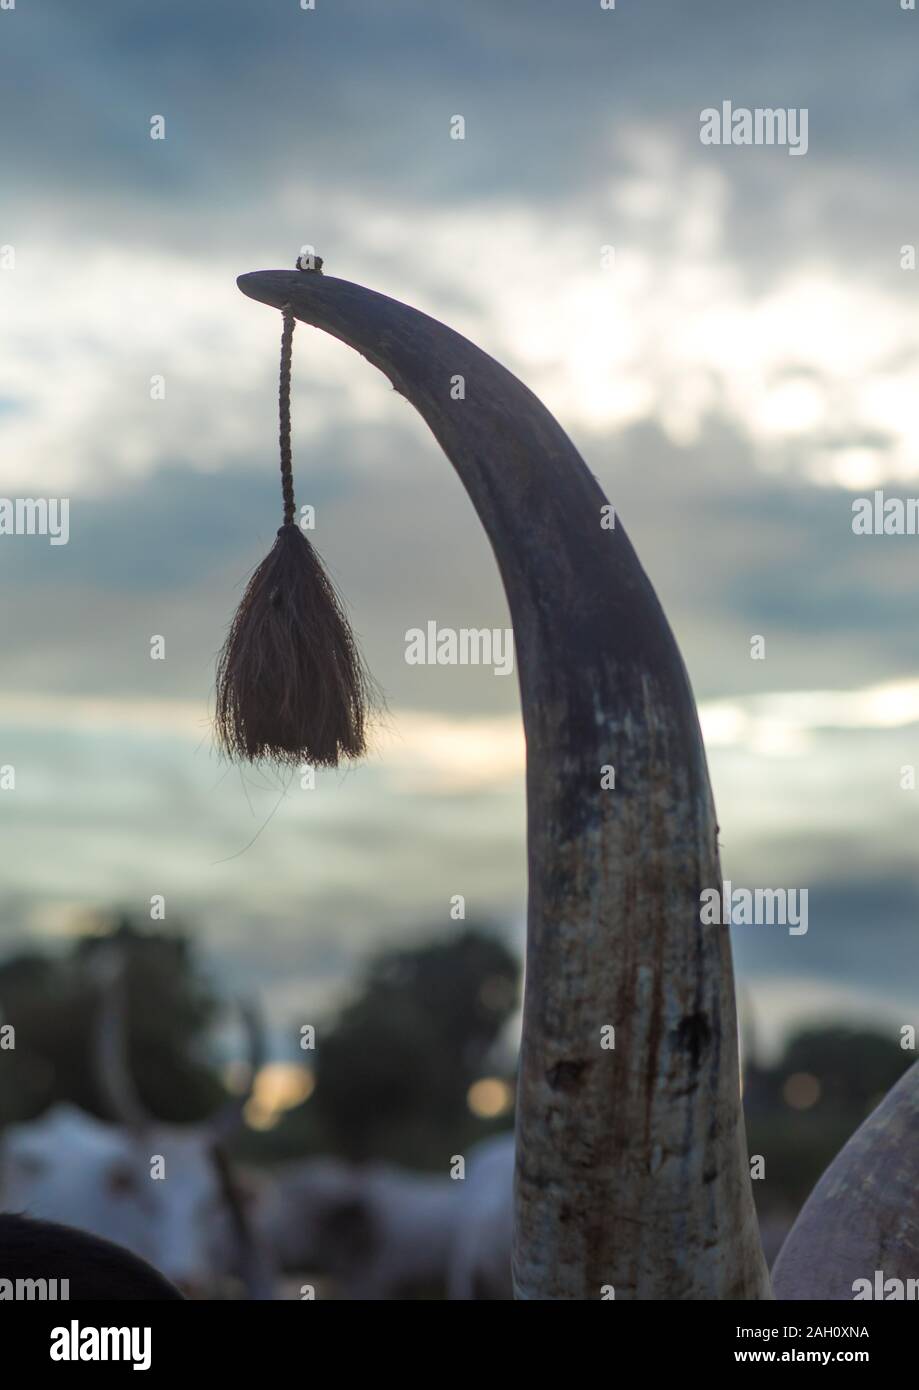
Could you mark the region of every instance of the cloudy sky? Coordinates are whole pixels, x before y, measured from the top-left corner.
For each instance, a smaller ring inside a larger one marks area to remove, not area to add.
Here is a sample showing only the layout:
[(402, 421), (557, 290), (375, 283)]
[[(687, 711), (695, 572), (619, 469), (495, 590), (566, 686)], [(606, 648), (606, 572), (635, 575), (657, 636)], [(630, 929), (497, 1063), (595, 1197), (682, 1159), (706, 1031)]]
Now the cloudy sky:
[[(21, 1), (0, 13), (0, 493), (70, 498), (70, 543), (0, 537), (0, 764), (15, 766), (16, 790), (0, 793), (3, 843), (0, 948), (68, 936), (87, 912), (116, 904), (144, 913), (152, 893), (166, 895), (168, 920), (193, 923), (207, 959), (229, 986), (250, 980), (279, 1020), (327, 1001), (374, 943), (450, 927), (451, 895), (520, 944), (525, 898), (523, 754), (516, 683), (481, 669), (407, 666), (403, 635), (410, 626), (505, 627), (508, 614), (490, 551), (465, 496), (418, 417), (360, 357), (302, 327), (295, 342), (294, 439), (298, 498), (317, 507), (316, 541), (345, 596), (390, 710), (368, 763), (303, 791), (296, 780), (221, 766), (210, 736), (214, 658), (247, 576), (268, 548), (280, 517), (276, 454), (277, 316), (237, 292), (239, 272), (292, 265), (301, 245), (316, 246), (329, 271), (406, 300), (464, 332), (523, 378), (558, 416), (613, 501), (670, 615), (700, 702), (722, 832), (724, 871), (736, 884), (809, 888), (808, 935), (735, 927), (738, 971), (764, 1041), (814, 1011), (916, 1024), (919, 792), (901, 788), (901, 767), (919, 763), (919, 664), (915, 623), (919, 537), (852, 535), (854, 497), (919, 493), (919, 272), (902, 268), (919, 236), (914, 173), (919, 17), (895, 0), (621, 0), (609, 11), (596, 0), (318, 0), (312, 11), (291, 0)], [(735, 106), (808, 109), (808, 150), (701, 144), (700, 113), (729, 99)], [(151, 636), (165, 637), (166, 661), (150, 661)], [(752, 636), (766, 637), (766, 660), (750, 660)], [(464, 116), (465, 140), (449, 138), (454, 116)]]

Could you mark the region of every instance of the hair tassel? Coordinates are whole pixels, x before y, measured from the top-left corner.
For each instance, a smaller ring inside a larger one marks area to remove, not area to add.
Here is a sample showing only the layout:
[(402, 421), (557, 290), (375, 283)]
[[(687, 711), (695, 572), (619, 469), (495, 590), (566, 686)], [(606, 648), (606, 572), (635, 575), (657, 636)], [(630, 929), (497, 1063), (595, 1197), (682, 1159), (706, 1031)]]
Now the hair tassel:
[(218, 745), (230, 759), (291, 765), (304, 763), (327, 768), (364, 754), (371, 683), (340, 599), (313, 546), (296, 523), (291, 454), (290, 387), (294, 317), (288, 305), (284, 305), (279, 400), (283, 521), (272, 549), (251, 576), (217, 662), (216, 731)]

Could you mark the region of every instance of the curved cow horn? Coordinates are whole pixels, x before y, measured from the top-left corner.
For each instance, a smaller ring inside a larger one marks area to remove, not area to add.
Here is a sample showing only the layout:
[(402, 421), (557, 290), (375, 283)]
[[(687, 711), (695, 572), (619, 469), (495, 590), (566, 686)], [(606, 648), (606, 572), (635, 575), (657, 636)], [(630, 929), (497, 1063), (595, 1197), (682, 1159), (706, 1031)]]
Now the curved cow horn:
[(99, 949), (92, 961), (92, 969), (99, 983), (101, 995), (94, 1036), (94, 1062), (100, 1093), (110, 1118), (140, 1134), (151, 1126), (153, 1119), (141, 1101), (132, 1077), (128, 1055), (127, 1002), (127, 962), (124, 950), (115, 945), (105, 945)]
[[(132, 1077), (128, 1053), (126, 959), (123, 951), (114, 946), (100, 949), (92, 963), (92, 969), (100, 986), (101, 998), (95, 1031), (94, 1050), (99, 1087), (104, 1104), (112, 1118), (138, 1133), (148, 1129), (157, 1122), (143, 1104)], [(256, 1075), (265, 1062), (266, 1047), (261, 1015), (254, 1004), (240, 1000), (238, 1006), (248, 1043), (249, 1077), (245, 1092), (226, 1101), (205, 1123), (214, 1143), (226, 1142), (243, 1123), (243, 1111), (253, 1092)]]
[[(242, 292), (329, 333), (362, 353), (421, 414), (459, 475), (491, 540), (513, 617), (527, 747), (529, 898), (525, 1004), (518, 1102), (514, 1272), (516, 1296), (525, 1299), (597, 1299), (609, 1284), (619, 1299), (738, 1299), (770, 1296), (752, 1200), (739, 1091), (735, 1012), (728, 928), (700, 924), (700, 893), (721, 886), (713, 803), (694, 703), (685, 669), (660, 604), (620, 524), (605, 530), (611, 512), (601, 489), (554, 418), (522, 383), (466, 339), (423, 313), (360, 286), (316, 273), (265, 271), (239, 277)], [(464, 400), (452, 399), (451, 383), (464, 378)], [(601, 784), (611, 767), (616, 790)]]
[(853, 1300), (858, 1280), (869, 1280), (872, 1298), (884, 1296), (875, 1292), (875, 1272), (880, 1271), (885, 1279), (919, 1279), (919, 1198), (916, 1155), (919, 1150), (919, 1063), (915, 1063), (855, 1133), (823, 1174), (798, 1216), (775, 1262), (773, 1280), (776, 1297), (783, 1299)]
[(226, 1101), (207, 1122), (215, 1143), (226, 1143), (243, 1124), (245, 1107), (254, 1093), (256, 1078), (266, 1060), (266, 1038), (261, 1012), (253, 1002), (240, 1000), (237, 1004), (247, 1039), (248, 1061), (248, 1078), (246, 1087), (242, 1093)]

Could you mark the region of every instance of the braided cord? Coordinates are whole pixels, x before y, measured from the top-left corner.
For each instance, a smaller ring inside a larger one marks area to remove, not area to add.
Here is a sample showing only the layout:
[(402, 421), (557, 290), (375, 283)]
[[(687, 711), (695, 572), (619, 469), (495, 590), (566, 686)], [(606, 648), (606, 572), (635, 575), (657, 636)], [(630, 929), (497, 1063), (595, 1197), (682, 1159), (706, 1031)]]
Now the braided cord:
[(288, 304), (282, 308), (283, 317), (279, 393), (279, 427), (280, 461), (285, 525), (293, 524), (295, 512), (294, 490), (292, 468), (290, 394), (291, 390), (292, 344), (295, 320)]

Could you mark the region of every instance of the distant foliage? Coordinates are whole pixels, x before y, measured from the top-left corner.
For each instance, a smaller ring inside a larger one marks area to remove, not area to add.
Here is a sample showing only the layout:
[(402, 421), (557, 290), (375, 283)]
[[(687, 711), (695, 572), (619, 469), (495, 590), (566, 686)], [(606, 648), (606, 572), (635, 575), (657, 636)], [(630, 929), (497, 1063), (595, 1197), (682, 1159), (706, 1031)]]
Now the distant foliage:
[(466, 1105), (467, 1089), (482, 1073), (487, 1057), (519, 1002), (519, 963), (504, 945), (485, 931), (470, 929), (449, 940), (437, 940), (412, 949), (387, 950), (373, 958), (363, 976), (356, 996), (319, 1035), (315, 1095), (310, 1102), (332, 1149), (350, 1157), (386, 1156), (405, 1162), (420, 1162), (442, 1152), (475, 1128)]
[[(760, 1207), (783, 1203), (794, 1211), (803, 1202), (822, 1173), (862, 1122), (915, 1060), (915, 1054), (901, 1049), (896, 1032), (887, 1037), (874, 1032), (837, 1026), (803, 1028), (789, 1038), (781, 1059), (773, 1067), (748, 1066), (745, 1076), (744, 1103), (750, 1152), (767, 1155), (767, 1182), (754, 1184), (754, 1194)], [(802, 1110), (790, 1105), (785, 1092), (791, 1077), (813, 1078), (817, 1085), (811, 1088), (816, 1098)]]
[(224, 1093), (217, 1076), (202, 1059), (203, 1041), (217, 1008), (215, 998), (196, 974), (188, 941), (182, 934), (137, 930), (127, 918), (114, 923), (114, 935), (91, 934), (78, 938), (61, 957), (25, 951), (0, 965), (0, 1017), (16, 1029), (16, 1050), (1, 1053), (0, 1124), (32, 1118), (56, 1102), (66, 1100), (106, 1119), (94, 1057), (94, 1033), (99, 1007), (99, 985), (91, 968), (94, 953), (114, 939), (124, 948), (127, 962), (128, 1048), (130, 1066), (139, 1095), (150, 1112), (166, 1120), (180, 1122), (201, 1117), (213, 1109)]

